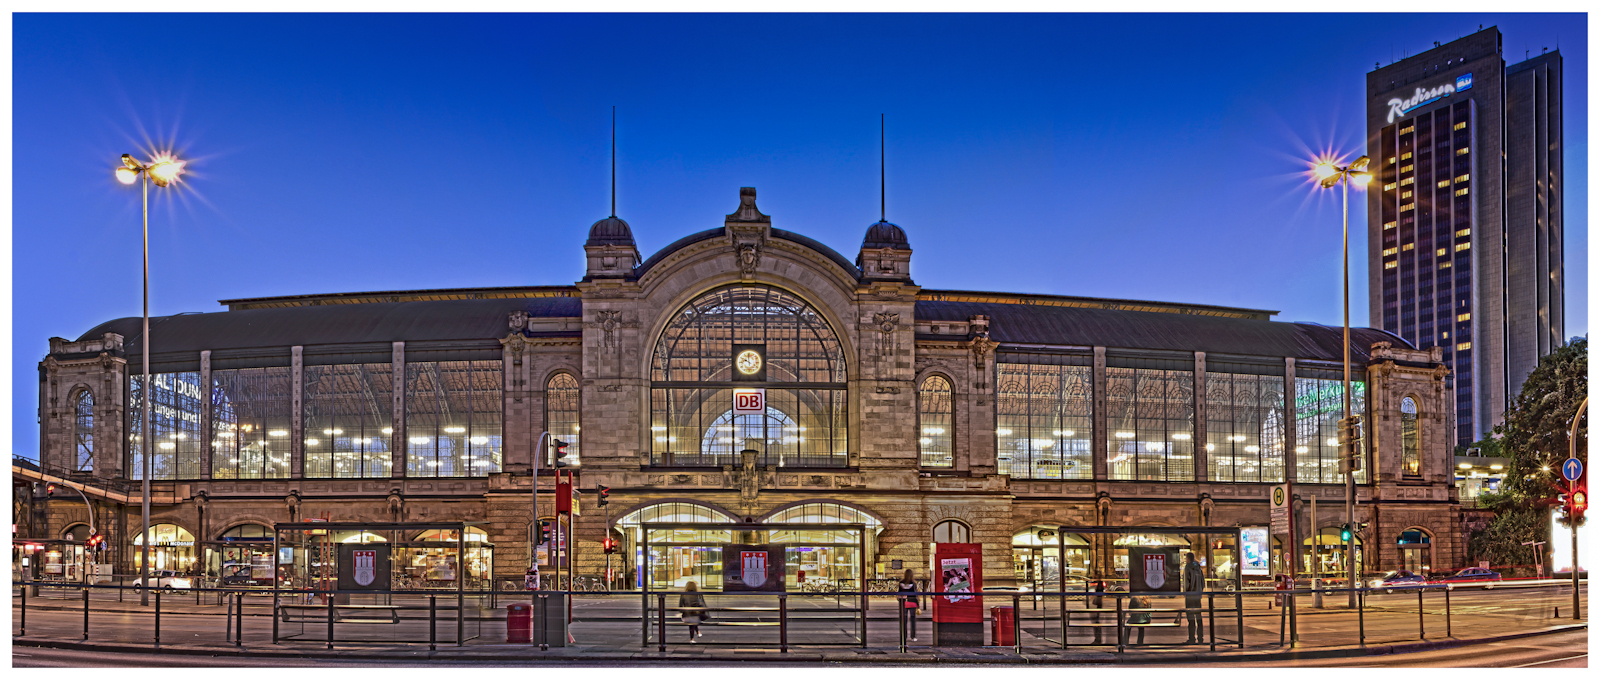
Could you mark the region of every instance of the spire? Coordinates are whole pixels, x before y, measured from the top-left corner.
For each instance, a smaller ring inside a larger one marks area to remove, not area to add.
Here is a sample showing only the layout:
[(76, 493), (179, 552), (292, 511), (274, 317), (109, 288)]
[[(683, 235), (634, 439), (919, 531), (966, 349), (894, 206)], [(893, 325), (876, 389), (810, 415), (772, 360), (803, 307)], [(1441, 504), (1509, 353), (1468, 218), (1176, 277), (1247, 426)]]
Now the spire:
[(880, 113), (880, 221), (886, 221), (886, 182), (885, 159), (885, 114)]
[(613, 104), (613, 111), (611, 135), (612, 139), (611, 188), (611, 208), (610, 217), (616, 218), (615, 202), (616, 190), (616, 108)]

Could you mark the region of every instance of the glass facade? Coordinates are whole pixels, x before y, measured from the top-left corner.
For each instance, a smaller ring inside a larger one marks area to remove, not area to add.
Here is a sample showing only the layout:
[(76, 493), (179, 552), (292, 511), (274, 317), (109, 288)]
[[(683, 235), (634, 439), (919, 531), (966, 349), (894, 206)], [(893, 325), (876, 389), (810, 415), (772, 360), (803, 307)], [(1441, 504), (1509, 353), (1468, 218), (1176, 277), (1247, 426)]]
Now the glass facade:
[(1189, 481), (1194, 479), (1193, 450), (1194, 386), (1192, 371), (1139, 368), (1107, 367), (1107, 460), (1110, 479), (1146, 481)]
[[(740, 464), (740, 450), (758, 450), (759, 464), (787, 467), (847, 467), (848, 418), (845, 364), (842, 347), (834, 330), (813, 306), (796, 296), (773, 286), (733, 285), (711, 291), (689, 303), (671, 318), (655, 346), (652, 365), (651, 418), (652, 464), (663, 466), (715, 466)], [(762, 409), (746, 413), (734, 413), (735, 389), (763, 391)], [(734, 368), (735, 348), (741, 356), (759, 356), (747, 372)]]
[(74, 402), (74, 413), (75, 471), (86, 472), (93, 470), (94, 431), (94, 399), (92, 394), (86, 389), (79, 392)]
[[(1339, 472), (1338, 422), (1343, 416), (1343, 379), (1304, 378), (1296, 377), (1296, 481), (1302, 483), (1343, 483), (1344, 477)], [(1352, 409), (1355, 414), (1366, 414), (1366, 390), (1364, 382), (1352, 381)], [(1355, 475), (1356, 483), (1365, 483), (1371, 465), (1365, 439), (1361, 444), (1363, 466)], [(1365, 424), (1370, 427), (1370, 420)]]
[(935, 375), (925, 378), (918, 391), (919, 462), (923, 468), (949, 468), (954, 466), (953, 449), (953, 404), (951, 383), (943, 377)]
[[(151, 374), (151, 419), (153, 423), (150, 440), (153, 445), (150, 469), (150, 479), (196, 479), (200, 473), (202, 401), (205, 397), (198, 371)], [(127, 410), (129, 440), (128, 479), (143, 479), (142, 402), (145, 393), (143, 375), (137, 374), (129, 377), (129, 406)]]
[(502, 462), (502, 361), (473, 361), (407, 362), (405, 366), (406, 388), (405, 400), (407, 449), (407, 477), (460, 477), (481, 476), (500, 471)]
[(344, 364), (344, 365), (304, 366), (302, 396), (304, 432), (304, 477), (352, 477), (385, 478), (390, 476), (392, 467), (391, 444), (393, 429), (393, 372), (390, 364)]
[(1208, 372), (1206, 376), (1206, 445), (1209, 480), (1221, 482), (1280, 483), (1284, 481), (1285, 411), (1284, 376), (1222, 373)]
[(290, 476), (291, 457), (292, 401), (291, 369), (287, 367), (215, 370), (211, 372), (212, 458), (212, 477), (220, 479), (286, 478)]
[(1022, 479), (1088, 479), (1093, 477), (1092, 449), (1092, 367), (1030, 364), (998, 363), (997, 367), (996, 430), (999, 473)]

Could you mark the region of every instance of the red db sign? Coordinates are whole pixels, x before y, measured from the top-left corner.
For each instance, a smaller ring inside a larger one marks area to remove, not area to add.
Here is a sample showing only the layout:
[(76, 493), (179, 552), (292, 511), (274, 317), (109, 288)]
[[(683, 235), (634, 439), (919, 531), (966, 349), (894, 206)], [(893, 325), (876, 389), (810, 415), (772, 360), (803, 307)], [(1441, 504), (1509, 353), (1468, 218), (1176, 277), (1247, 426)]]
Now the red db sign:
[(753, 414), (757, 415), (764, 414), (766, 409), (765, 396), (765, 390), (760, 388), (735, 388), (733, 392), (734, 406), (733, 411), (735, 415), (742, 415)]

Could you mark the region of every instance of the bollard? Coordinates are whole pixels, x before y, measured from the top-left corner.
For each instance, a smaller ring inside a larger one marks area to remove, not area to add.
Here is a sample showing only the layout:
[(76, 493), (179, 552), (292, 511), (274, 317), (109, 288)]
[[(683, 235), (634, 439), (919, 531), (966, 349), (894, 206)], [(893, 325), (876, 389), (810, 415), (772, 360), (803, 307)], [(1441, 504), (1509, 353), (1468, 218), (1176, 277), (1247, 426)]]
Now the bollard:
[(333, 648), (334, 632), (335, 604), (335, 598), (330, 590), (325, 596), (325, 601), (327, 608), (327, 635), (326, 648), (331, 650)]
[(1208, 622), (1210, 651), (1215, 652), (1216, 648), (1215, 610), (1214, 593), (1207, 593)]
[(233, 626), (234, 620), (234, 613), (233, 608), (235, 605), (235, 598), (229, 599), (224, 594), (226, 607), (228, 607), (225, 613), (225, 640), (231, 641), (234, 640)]
[(1123, 602), (1120, 597), (1116, 597), (1116, 631), (1118, 652), (1120, 653), (1124, 651), (1123, 606)]
[(159, 649), (160, 643), (160, 625), (161, 603), (161, 594), (160, 590), (151, 589), (155, 590), (154, 631), (154, 644), (155, 648)]
[(1014, 591), (1013, 596), (1013, 615), (1012, 619), (1013, 635), (1013, 639), (1016, 653), (1020, 655), (1022, 652), (1022, 642), (1020, 634), (1021, 629), (1020, 622), (1021, 617), (1020, 600), (1020, 595)]
[(89, 591), (86, 587), (82, 592), (84, 609), (83, 610), (83, 629), (82, 638), (85, 642), (88, 638), (89, 624)]
[(906, 654), (908, 645), (906, 608), (903, 602), (898, 605), (899, 617), (899, 651)]
[(665, 603), (665, 594), (661, 592), (658, 596), (658, 651), (664, 653), (666, 649)]
[(1365, 647), (1364, 610), (1364, 601), (1367, 590), (1363, 588), (1358, 588), (1356, 592), (1357, 596), (1358, 614), (1359, 646)]
[(1447, 637), (1453, 637), (1453, 629), (1451, 619), (1451, 589), (1447, 587), (1445, 590), (1446, 610), (1445, 614), (1447, 626)]
[(19, 637), (26, 636), (26, 630), (27, 593), (28, 588), (25, 584), (21, 590), (21, 605), (20, 624)]
[(429, 619), (429, 646), (430, 652), (436, 651), (436, 595), (429, 595), (430, 612)]
[(1297, 621), (1297, 613), (1296, 598), (1292, 591), (1286, 594), (1287, 602), (1289, 626), (1290, 647), (1295, 648), (1298, 642)]
[[(780, 653), (787, 653), (788, 649), (787, 638), (787, 598), (786, 593), (779, 593)], [(902, 641), (902, 652), (904, 650)]]
[(236, 595), (237, 604), (236, 609), (237, 618), (235, 628), (236, 637), (235, 641), (236, 647), (242, 646), (243, 622), (243, 616), (242, 614), (244, 601), (243, 599), (245, 592), (241, 592)]
[(1423, 605), (1423, 590), (1420, 586), (1417, 591), (1419, 627), (1419, 631), (1420, 639), (1425, 640), (1426, 638)]

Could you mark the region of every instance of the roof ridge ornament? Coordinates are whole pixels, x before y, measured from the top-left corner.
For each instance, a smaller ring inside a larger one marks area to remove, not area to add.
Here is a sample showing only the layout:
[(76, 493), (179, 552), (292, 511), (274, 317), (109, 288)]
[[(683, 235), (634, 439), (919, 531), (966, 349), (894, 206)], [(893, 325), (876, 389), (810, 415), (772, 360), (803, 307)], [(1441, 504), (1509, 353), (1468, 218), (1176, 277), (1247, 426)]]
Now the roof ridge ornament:
[(740, 187), (740, 204), (735, 212), (726, 216), (726, 222), (741, 222), (766, 223), (770, 224), (771, 220), (770, 216), (761, 213), (756, 205), (756, 189), (752, 187)]

